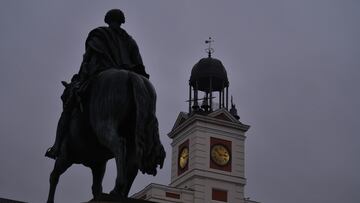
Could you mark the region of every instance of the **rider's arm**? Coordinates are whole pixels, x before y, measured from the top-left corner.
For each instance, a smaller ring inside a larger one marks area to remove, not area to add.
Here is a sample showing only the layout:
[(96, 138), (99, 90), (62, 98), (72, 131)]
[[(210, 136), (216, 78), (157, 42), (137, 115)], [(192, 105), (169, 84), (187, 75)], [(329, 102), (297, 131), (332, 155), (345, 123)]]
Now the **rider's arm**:
[(146, 72), (145, 70), (145, 66), (143, 64), (142, 58), (140, 54), (139, 49), (134, 39), (130, 38), (130, 49), (129, 47), (131, 61), (134, 65), (133, 68), (135, 69), (134, 71), (148, 78), (149, 78), (149, 76)]

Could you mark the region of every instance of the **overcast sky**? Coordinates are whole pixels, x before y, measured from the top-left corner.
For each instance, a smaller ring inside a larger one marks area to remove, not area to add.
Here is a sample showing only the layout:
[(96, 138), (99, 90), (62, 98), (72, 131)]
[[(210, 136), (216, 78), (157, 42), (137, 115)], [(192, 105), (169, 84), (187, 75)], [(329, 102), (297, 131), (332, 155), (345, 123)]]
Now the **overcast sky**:
[[(233, 96), (242, 122), (251, 125), (246, 141), (246, 197), (265, 203), (341, 202), (352, 203), (360, 202), (360, 136), (359, 132), (360, 98), (359, 90), (360, 84), (360, 0), (295, 0), (185, 1), (154, 0), (150, 1), (35, 1), (1, 0), (0, 7), (0, 197), (32, 202), (45, 202), (49, 188), (48, 180), (54, 161), (44, 157), (45, 150), (53, 144), (57, 122), (61, 112), (60, 96), (63, 89), (60, 80), (69, 80), (74, 73), (78, 71), (84, 51), (84, 43), (88, 33), (93, 28), (104, 25), (103, 16), (110, 8), (119, 8), (124, 11), (126, 18), (125, 28), (138, 43), (144, 63), (158, 94), (157, 113), (160, 125), (161, 139), (168, 153), (164, 168), (157, 177), (138, 175), (131, 191), (136, 192), (152, 182), (170, 184), (170, 140), (167, 136), (179, 112), (187, 110), (188, 82), (193, 65), (206, 55), (204, 42), (210, 35), (215, 40), (213, 56), (221, 60), (227, 70), (230, 83), (230, 92)], [(79, 202), (91, 199), (91, 173), (89, 169), (75, 164), (61, 177), (56, 196), (57, 202)], [(115, 166), (112, 160), (108, 165), (104, 185), (105, 192), (109, 192), (114, 185)]]

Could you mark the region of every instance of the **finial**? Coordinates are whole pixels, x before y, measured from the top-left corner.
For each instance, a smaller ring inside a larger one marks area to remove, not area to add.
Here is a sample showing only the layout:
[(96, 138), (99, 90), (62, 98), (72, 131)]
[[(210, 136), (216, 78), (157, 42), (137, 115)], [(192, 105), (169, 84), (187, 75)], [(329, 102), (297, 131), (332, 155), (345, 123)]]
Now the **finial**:
[(208, 48), (204, 50), (207, 51), (208, 55), (209, 59), (210, 58), (212, 53), (214, 53), (214, 49), (211, 47), (211, 43), (215, 41), (213, 40), (210, 36), (208, 40), (205, 40), (205, 43), (208, 44)]
[(233, 104), (233, 97), (231, 94), (231, 105), (230, 114), (235, 117), (238, 121), (240, 119), (239, 114), (238, 116), (237, 110), (235, 106), (235, 104)]

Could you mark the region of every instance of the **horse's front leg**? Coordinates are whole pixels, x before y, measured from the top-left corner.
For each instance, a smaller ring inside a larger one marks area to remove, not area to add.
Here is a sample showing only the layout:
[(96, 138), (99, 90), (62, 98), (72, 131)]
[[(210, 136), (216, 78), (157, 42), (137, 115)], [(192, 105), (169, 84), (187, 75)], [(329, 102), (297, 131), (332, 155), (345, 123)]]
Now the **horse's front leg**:
[(59, 178), (72, 164), (73, 163), (71, 163), (63, 157), (60, 157), (56, 159), (54, 168), (50, 175), (50, 188), (47, 203), (53, 203), (57, 184), (58, 184)]
[(92, 192), (94, 198), (102, 193), (102, 183), (106, 168), (106, 163), (107, 161), (99, 163), (97, 165), (91, 166), (92, 174), (93, 177)]

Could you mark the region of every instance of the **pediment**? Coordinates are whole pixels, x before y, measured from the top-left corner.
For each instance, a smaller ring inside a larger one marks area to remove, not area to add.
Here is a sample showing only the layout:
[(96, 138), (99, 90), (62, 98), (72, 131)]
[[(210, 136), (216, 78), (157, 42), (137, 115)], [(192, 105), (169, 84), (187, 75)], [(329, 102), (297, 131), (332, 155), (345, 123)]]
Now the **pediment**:
[(180, 112), (176, 120), (172, 129), (173, 130), (179, 126), (188, 119), (188, 114), (184, 112)]
[(229, 122), (240, 123), (240, 121), (239, 121), (230, 114), (226, 109), (222, 108), (223, 109), (219, 109), (209, 114), (208, 116), (221, 120), (227, 121)]

